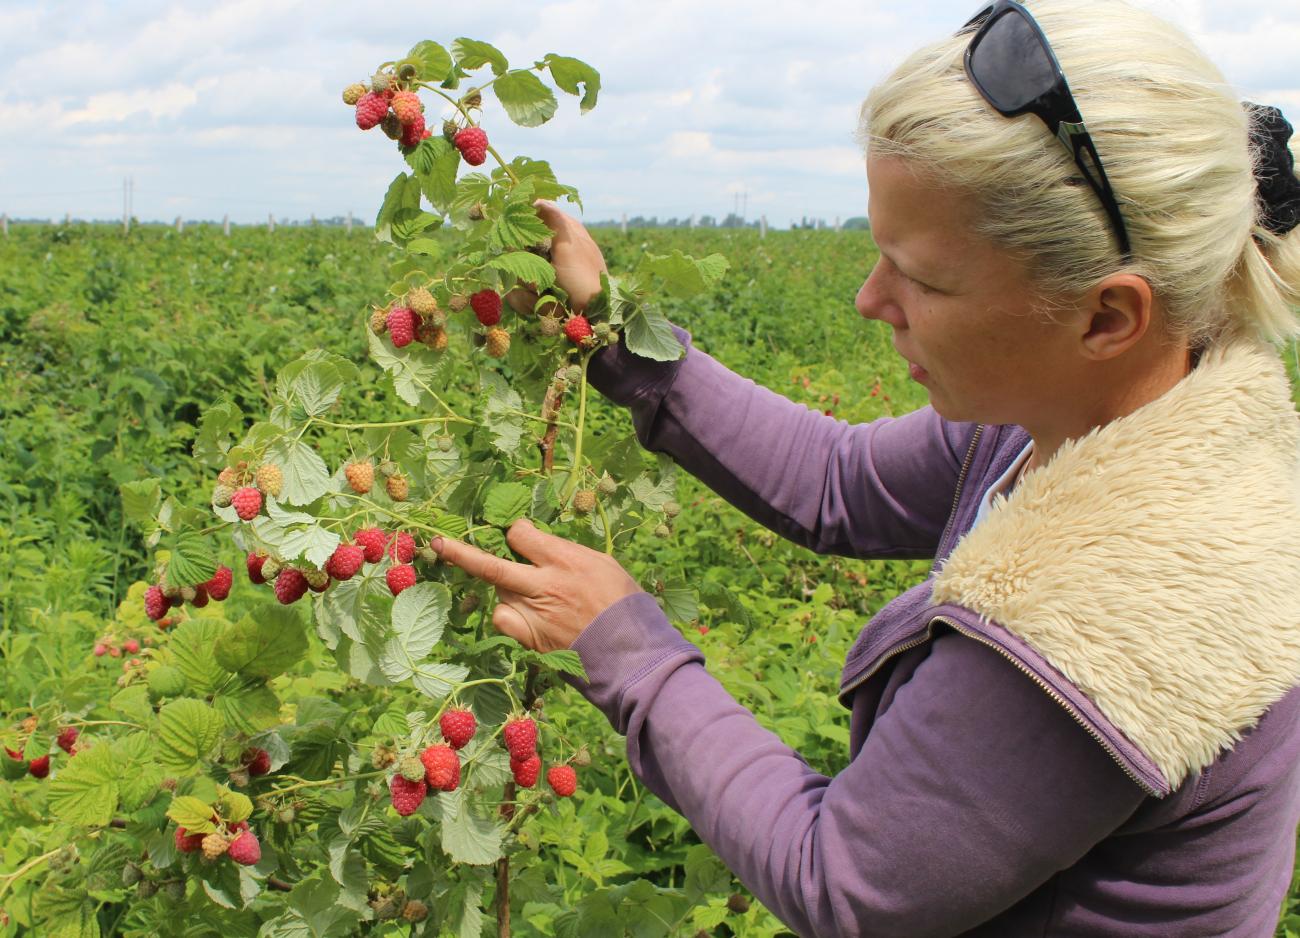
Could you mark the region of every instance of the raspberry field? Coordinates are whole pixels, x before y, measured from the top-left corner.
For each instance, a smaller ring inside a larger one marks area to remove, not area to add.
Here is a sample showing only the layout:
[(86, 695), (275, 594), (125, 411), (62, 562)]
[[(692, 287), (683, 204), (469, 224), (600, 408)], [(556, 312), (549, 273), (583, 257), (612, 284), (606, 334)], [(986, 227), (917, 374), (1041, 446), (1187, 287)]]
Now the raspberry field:
[[(0, 245), (0, 739), (9, 749), (0, 793), (0, 935), (497, 935), (505, 918), (513, 935), (786, 935), (676, 816), (629, 775), (621, 742), (595, 710), (544, 667), (531, 683), (541, 759), (575, 761), (578, 791), (562, 797), (542, 782), (517, 794), (509, 821), (484, 800), (470, 813), (467, 790), (437, 796), (441, 837), (430, 836), (429, 816), (393, 810), (383, 762), (437, 706), (406, 683), (378, 687), (347, 672), (308, 608), (319, 596), (279, 609), (275, 635), (247, 634), (250, 613), (267, 602), (267, 589), (249, 583), (243, 552), (227, 539), (218, 559), (235, 572), (228, 599), (201, 608), (181, 607), (165, 629), (145, 617), (145, 587), (154, 581), (155, 550), (123, 495), (156, 478), (161, 498), (207, 507), (218, 465), (202, 459), (214, 405), (251, 421), (279, 403), (278, 377), (315, 348), (338, 355), (339, 401), (362, 439), (376, 426), (422, 419), (370, 357), (367, 317), (403, 252), (360, 231), (323, 228), (135, 230), (17, 225)], [(677, 474), (673, 525), (665, 537), (650, 522), (618, 539), (615, 554), (705, 652), (714, 675), (820, 772), (836, 773), (846, 760), (848, 717), (833, 698), (844, 654), (869, 615), (927, 573), (926, 562), (860, 562), (818, 557), (776, 539), (689, 478)], [(887, 327), (858, 318), (851, 301), (874, 256), (865, 232), (637, 231), (593, 230), (614, 274), (649, 254), (723, 255), (731, 265), (722, 281), (692, 300), (663, 299), (663, 311), (720, 361), (803, 404), (855, 423), (915, 409), (927, 401), (893, 352)], [(227, 807), (226, 820), (247, 824), (260, 841), (258, 858), (185, 856), (174, 838), (177, 801), (186, 798)], [(629, 418), (593, 393), (586, 398), (588, 445), (634, 474), (672, 472), (636, 448)], [(492, 641), (488, 594), (461, 574), (442, 574), (454, 607), (441, 643), (467, 653)], [(477, 782), (501, 784), (506, 756), (481, 727), (471, 746)], [(484, 726), (503, 722), (511, 703), (490, 683), (462, 695)], [(433, 375), (448, 406), (456, 409), (482, 391), (450, 369)], [(186, 704), (221, 716), (201, 732), (161, 717)], [(319, 448), (332, 472), (348, 459), (347, 444), (326, 439)], [(1300, 899), (1291, 899), (1278, 934), (1300, 935)], [(465, 335), (441, 355), (485, 357)], [(499, 853), (510, 854), (505, 899)], [(255, 748), (267, 755), (262, 765), (243, 758)]]

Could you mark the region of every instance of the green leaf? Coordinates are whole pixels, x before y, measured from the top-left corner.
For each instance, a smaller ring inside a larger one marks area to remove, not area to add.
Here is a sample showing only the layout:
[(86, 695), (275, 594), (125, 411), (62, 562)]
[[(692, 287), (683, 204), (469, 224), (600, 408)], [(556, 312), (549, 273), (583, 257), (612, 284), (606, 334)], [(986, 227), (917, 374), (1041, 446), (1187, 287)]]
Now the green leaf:
[(706, 894), (731, 889), (731, 875), (709, 847), (702, 844), (697, 844), (688, 850), (684, 865), (686, 877), (684, 885), (688, 899), (693, 903), (699, 903)]
[(463, 683), (468, 676), (468, 668), (462, 665), (439, 662), (424, 661), (416, 663), (410, 679), (417, 690), (435, 700), (440, 700), (450, 694), (456, 685)]
[(213, 806), (198, 798), (191, 796), (181, 796), (174, 798), (165, 815), (189, 833), (212, 833), (216, 831), (216, 826), (211, 819), (214, 812)]
[[(457, 194), (456, 176), (460, 165), (460, 153), (453, 144), (439, 134), (422, 141), (417, 153), (407, 159), (419, 158), (428, 167), (425, 171), (417, 172), (421, 191), (424, 196), (437, 211), (445, 213), (449, 210)], [(415, 248), (413, 243), (407, 250)]]
[(106, 825), (116, 812), (119, 795), (119, 767), (115, 764), (110, 746), (101, 744), (81, 751), (64, 766), (49, 786), (49, 808), (61, 822), (78, 825)]
[(501, 250), (519, 249), (541, 244), (553, 234), (550, 229), (539, 217), (530, 202), (507, 202), (503, 207), (501, 214), (495, 219), (488, 234), (488, 245), (494, 249)]
[(531, 284), (538, 290), (544, 290), (555, 284), (555, 268), (544, 259), (527, 251), (513, 251), (493, 257), (486, 266), (490, 268), (502, 270), (516, 277), (519, 281)]
[(282, 491), (276, 498), (278, 502), (291, 505), (308, 505), (328, 491), (330, 483), (330, 473), (324, 461), (309, 444), (302, 441), (285, 438), (272, 445), (266, 452), (266, 459), (280, 466), (284, 478)]
[(314, 362), (304, 369), (292, 381), (292, 393), (307, 414), (314, 417), (323, 415), (336, 403), (345, 384), (344, 376), (335, 365), (327, 362)]
[(492, 45), (486, 42), (465, 38), (457, 38), (452, 45), (452, 51), (458, 68), (469, 72), (489, 62), (495, 75), (502, 75), (509, 69), (506, 57)]
[(228, 822), (238, 822), (246, 819), (251, 816), (253, 808), (251, 800), (243, 794), (235, 791), (224, 791), (219, 799), (222, 809), (221, 814)]
[(170, 552), (166, 580), (168, 586), (180, 587), (195, 585), (206, 581), (215, 574), (217, 567), (216, 558), (209, 540), (196, 532), (187, 531), (171, 535), (165, 539), (163, 547)]
[(209, 706), (197, 699), (183, 698), (167, 703), (160, 711), (160, 725), (158, 741), (158, 757), (164, 767), (183, 771), (195, 767), (196, 763), (208, 756), (219, 743), (224, 726), (221, 716)]
[(686, 351), (673, 332), (669, 321), (658, 308), (642, 303), (624, 314), (624, 329), (627, 348), (636, 355), (656, 361), (673, 361), (683, 357)]
[(172, 632), (167, 646), (175, 666), (192, 686), (194, 692), (200, 694), (211, 694), (227, 679), (229, 672), (218, 664), (213, 653), (213, 647), (219, 636), (226, 627), (225, 621), (217, 618), (205, 617), (184, 622)]
[(232, 731), (251, 735), (276, 725), (280, 722), (280, 701), (273, 691), (264, 684), (244, 682), (233, 687), (226, 688), (213, 699), (213, 705)]
[(417, 178), (401, 172), (389, 186), (375, 223), (374, 233), (377, 240), (393, 243), (392, 222), (401, 210), (413, 209), (418, 211), (420, 202), (420, 184)]
[(226, 452), (229, 448), (232, 437), (243, 430), (243, 413), (233, 401), (223, 400), (208, 408), (201, 416), (199, 422), (199, 431), (195, 438), (192, 453), (196, 459), (210, 465), (224, 461)]
[(548, 668), (575, 676), (585, 681), (587, 676), (579, 655), (575, 652), (566, 649), (546, 653), (538, 656), (539, 663)]
[(160, 482), (156, 479), (151, 478), (143, 480), (123, 483), (119, 488), (122, 500), (123, 512), (126, 521), (141, 526), (151, 527), (161, 504)]
[(432, 41), (426, 40), (418, 43), (408, 52), (405, 61), (416, 66), (418, 80), (431, 83), (445, 79), (452, 68), (452, 59), (450, 53), (441, 45)]
[(526, 127), (537, 127), (549, 120), (556, 112), (558, 104), (553, 92), (530, 70), (516, 70), (503, 75), (494, 81), (492, 87), (510, 119), (518, 125)]
[(427, 656), (440, 638), (447, 623), (451, 602), (450, 591), (441, 584), (423, 582), (404, 590), (394, 601), (392, 609), (393, 636), (386, 645), (379, 660), (381, 670), (390, 681), (397, 682), (405, 680), (413, 674), (418, 663)]
[(716, 253), (699, 260), (684, 254), (679, 250), (674, 250), (670, 255), (648, 255), (638, 266), (638, 272), (647, 271), (662, 278), (664, 289), (671, 295), (683, 298), (688, 298), (712, 288), (722, 279), (730, 265), (724, 256)]
[(558, 87), (570, 94), (579, 95), (579, 85), (583, 85), (583, 92), (580, 104), (580, 113), (586, 113), (595, 106), (600, 88), (600, 77), (598, 72), (589, 65), (575, 58), (548, 53), (542, 61), (550, 68), (552, 77)]
[(684, 624), (689, 624), (699, 618), (698, 595), (694, 589), (679, 586), (664, 589), (657, 597), (666, 615), (670, 620)]
[(370, 355), (381, 368), (392, 376), (396, 394), (413, 407), (422, 407), (422, 393), (433, 383), (438, 371), (438, 364), (432, 353), (422, 346), (412, 352), (415, 342), (400, 350), (395, 349), (387, 339), (376, 335), (367, 329)]
[(523, 434), (523, 418), (519, 413), (523, 408), (523, 401), (519, 394), (511, 388), (498, 373), (486, 370), (480, 373), (480, 381), (488, 392), (488, 399), (483, 412), (483, 422), (492, 434), (492, 443), (505, 455), (512, 456), (519, 447)]
[(443, 849), (453, 861), (475, 865), (484, 865), (493, 863), (501, 857), (501, 830), (494, 822), (477, 816), (464, 801), (464, 789), (440, 794), (439, 801), (445, 807), (441, 827), (441, 841)]
[(285, 672), (300, 660), (307, 652), (307, 641), (301, 617), (293, 609), (270, 603), (262, 603), (237, 623), (220, 634), (214, 650), (217, 663), (228, 671), (251, 677), (269, 679)]
[(532, 501), (532, 491), (528, 486), (515, 482), (493, 484), (486, 497), (483, 506), (483, 517), (490, 524), (507, 529), (513, 522), (527, 515)]
[(112, 743), (112, 758), (118, 774), (120, 799), (124, 810), (135, 811), (151, 800), (157, 792), (163, 776), (162, 770), (153, 759), (154, 743), (152, 735), (146, 732), (135, 732)]

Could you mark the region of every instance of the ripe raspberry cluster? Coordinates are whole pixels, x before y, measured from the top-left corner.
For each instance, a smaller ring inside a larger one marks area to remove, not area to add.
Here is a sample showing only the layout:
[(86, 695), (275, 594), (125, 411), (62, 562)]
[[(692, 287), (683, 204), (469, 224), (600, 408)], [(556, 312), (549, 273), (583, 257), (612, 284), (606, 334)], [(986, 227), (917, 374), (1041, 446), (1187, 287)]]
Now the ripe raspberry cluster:
[(184, 826), (178, 826), (174, 833), (175, 848), (182, 853), (193, 853), (200, 852), (205, 860), (214, 861), (224, 855), (237, 864), (251, 866), (259, 862), (261, 858), (260, 842), (245, 820), (226, 824), (214, 814), (213, 821), (218, 830), (207, 833), (190, 833)]
[[(169, 610), (181, 606), (187, 602), (194, 608), (204, 608), (210, 600), (223, 601), (227, 598), (233, 583), (233, 570), (223, 565), (218, 567), (212, 577), (201, 583), (178, 587), (164, 585), (166, 578), (166, 567), (161, 567), (157, 572), (157, 582), (146, 589), (144, 597), (144, 609), (147, 617), (165, 630), (168, 626), (163, 624)], [(96, 656), (102, 654), (96, 647)]]
[[(510, 766), (516, 785), (522, 788), (532, 788), (537, 782), (543, 763), (537, 751), (538, 732), (536, 722), (529, 717), (517, 715), (505, 724), (502, 731), (503, 742), (510, 755)], [(546, 774), (547, 782), (557, 797), (570, 797), (576, 792), (577, 784), (576, 770), (570, 764), (551, 765)]]
[(222, 470), (212, 493), (212, 504), (219, 508), (233, 507), (238, 517), (243, 521), (251, 521), (261, 513), (264, 495), (278, 498), (283, 490), (284, 477), (282, 468), (274, 463), (267, 462), (255, 467), (242, 460)]
[[(259, 585), (271, 582), (277, 599), (283, 604), (291, 604), (302, 598), (308, 591), (325, 592), (333, 581), (348, 581), (359, 572), (366, 563), (378, 564), (387, 557), (391, 564), (385, 572), (386, 581), (394, 597), (419, 581), (414, 563), (417, 553), (416, 541), (408, 532), (389, 533), (376, 526), (356, 530), (350, 540), (339, 544), (320, 569), (304, 564), (286, 564), (262, 551), (254, 550), (247, 555), (246, 565), (250, 582)], [(373, 481), (373, 468), (366, 464), (353, 463), (354, 467), (365, 466), (366, 485)], [(362, 470), (358, 467), (354, 474), (361, 476)]]

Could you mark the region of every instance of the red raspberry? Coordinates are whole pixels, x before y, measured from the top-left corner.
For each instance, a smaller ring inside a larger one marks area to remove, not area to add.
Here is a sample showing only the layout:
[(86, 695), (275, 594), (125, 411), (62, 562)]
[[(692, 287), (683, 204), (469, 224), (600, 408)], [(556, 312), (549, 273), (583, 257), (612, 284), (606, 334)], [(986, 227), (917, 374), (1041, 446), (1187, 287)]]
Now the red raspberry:
[(475, 734), (477, 726), (476, 719), (471, 711), (464, 709), (453, 709), (445, 712), (440, 719), (440, 730), (445, 741), (455, 750), (463, 748)]
[(391, 308), (386, 321), (386, 325), (393, 343), (395, 347), (401, 348), (413, 341), (416, 329), (415, 314), (409, 308), (401, 306)]
[(170, 606), (160, 587), (155, 585), (147, 588), (145, 592), (144, 601), (145, 612), (148, 618), (155, 622), (163, 618)]
[(428, 748), (421, 753), (420, 759), (426, 769), (426, 778), (429, 788), (444, 791), (452, 791), (458, 786), (460, 778), (460, 762), (458, 756), (450, 747), (443, 745), (435, 745)]
[(270, 769), (270, 755), (265, 749), (253, 747), (244, 751), (241, 757), (241, 762), (247, 769), (250, 776), (255, 777), (267, 774)]
[(256, 836), (250, 831), (244, 830), (228, 846), (227, 855), (236, 863), (247, 866), (255, 865), (261, 858), (260, 844)]
[(262, 493), (257, 488), (249, 486), (238, 489), (233, 493), (231, 502), (239, 518), (245, 521), (251, 520), (259, 514), (262, 504)]
[(403, 590), (415, 585), (417, 579), (416, 572), (413, 566), (406, 564), (391, 566), (386, 573), (386, 580), (391, 592), (395, 596), (399, 595)]
[(385, 95), (372, 92), (362, 96), (356, 103), (356, 122), (358, 127), (363, 130), (370, 130), (381, 122), (389, 109), (389, 102)]
[(577, 788), (576, 770), (571, 765), (556, 765), (547, 770), (547, 782), (558, 797), (569, 797), (573, 795)]
[(341, 544), (331, 556), (327, 564), (327, 571), (334, 579), (342, 581), (349, 579), (359, 571), (365, 561), (365, 551), (361, 546)]
[(536, 750), (537, 736), (537, 728), (535, 723), (531, 718), (523, 717), (506, 723), (503, 729), (503, 739), (506, 747), (512, 756), (519, 759), (525, 758)]
[(356, 531), (353, 537), (354, 543), (362, 547), (364, 551), (365, 562), (375, 563), (380, 561), (383, 557), (386, 544), (388, 539), (384, 532), (378, 528), (369, 528)]
[(470, 298), (470, 303), (479, 321), (485, 326), (495, 326), (501, 319), (502, 298), (495, 290), (485, 289), (472, 294)]
[(205, 835), (201, 833), (191, 834), (187, 834), (185, 827), (178, 827), (175, 832), (175, 846), (179, 851), (188, 853), (192, 852), (196, 852), (201, 849), (202, 841)]
[(75, 727), (70, 726), (64, 728), (58, 735), (56, 742), (58, 746), (71, 755), (74, 750), (74, 744), (79, 735), (79, 730)]
[(399, 532), (394, 539), (388, 551), (390, 559), (402, 564), (408, 564), (413, 561), (415, 553), (415, 540), (409, 533)]
[(40, 757), (30, 760), (28, 764), (29, 773), (35, 778), (42, 779), (48, 777), (50, 766), (50, 756), (47, 754)]
[(411, 124), (418, 118), (423, 122), (423, 108), (418, 95), (409, 91), (401, 91), (394, 94), (391, 103), (392, 110), (403, 124)]
[(403, 148), (411, 148), (419, 145), (425, 134), (425, 123), (423, 115), (417, 114), (414, 120), (409, 123), (404, 123), (399, 143)]
[(542, 757), (533, 751), (524, 759), (517, 759), (513, 756), (510, 757), (510, 772), (515, 776), (515, 784), (522, 788), (531, 788), (537, 784), (537, 776), (542, 775)]
[(223, 601), (228, 597), (233, 581), (233, 574), (230, 568), (224, 565), (219, 567), (214, 575), (202, 585), (210, 597), (217, 601)]
[(6, 754), (12, 759), (18, 761), (23, 761), (24, 750), (15, 751), (6, 746), (5, 749)]
[(581, 344), (583, 340), (593, 334), (590, 324), (585, 316), (575, 315), (568, 319), (564, 326), (565, 335), (575, 344)]
[(480, 165), (486, 160), (488, 144), (487, 134), (479, 127), (466, 127), (457, 132), (453, 138), (453, 142), (467, 163), (475, 166)]
[(209, 603), (209, 596), (204, 585), (200, 585), (195, 588), (195, 593), (194, 597), (191, 601), (191, 605), (196, 608), (203, 608)]
[(103, 657), (108, 651), (108, 646), (102, 642), (97, 642), (93, 648), (93, 653), (95, 657)]
[(267, 554), (257, 551), (248, 554), (246, 563), (249, 580), (253, 583), (258, 585), (266, 583), (266, 580), (262, 573), (262, 566), (268, 558)]
[(427, 782), (423, 779), (416, 781), (410, 781), (399, 774), (394, 775), (390, 783), (390, 792), (392, 805), (399, 815), (408, 816), (417, 810), (427, 794), (428, 788)]
[(292, 604), (301, 598), (308, 590), (308, 583), (302, 572), (290, 567), (286, 567), (281, 570), (274, 583), (274, 591), (279, 602), (283, 604)]
[(127, 639), (122, 646), (123, 651), (129, 654), (134, 654), (138, 653), (140, 647), (138, 641), (134, 639)]

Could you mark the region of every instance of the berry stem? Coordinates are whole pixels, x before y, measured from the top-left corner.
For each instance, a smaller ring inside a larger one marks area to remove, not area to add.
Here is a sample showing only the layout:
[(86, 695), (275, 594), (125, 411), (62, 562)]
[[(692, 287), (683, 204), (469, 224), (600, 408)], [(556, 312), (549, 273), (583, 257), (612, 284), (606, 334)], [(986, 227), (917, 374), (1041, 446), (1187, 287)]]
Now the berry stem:
[(302, 779), (296, 776), (286, 775), (281, 777), (295, 780), (296, 784), (283, 787), (276, 787), (271, 790), (270, 794), (279, 796), (293, 791), (305, 788), (325, 786), (378, 777), (386, 774), (385, 769), (376, 771), (337, 778), (330, 778), (312, 781)]
[(392, 428), (433, 423), (457, 422), (474, 425), (476, 421), (454, 416), (413, 418), (409, 420), (385, 422), (344, 423), (334, 422), (317, 417), (309, 418), (314, 422), (326, 426), (348, 430), (355, 430), (377, 428)]
[(579, 388), (579, 410), (575, 432), (576, 436), (574, 450), (573, 467), (563, 493), (561, 500), (567, 508), (577, 488), (581, 476), (582, 462), (582, 455), (587, 397), (587, 373), (588, 365), (592, 352), (588, 352), (581, 357), (581, 376)]
[(604, 529), (605, 541), (605, 554), (612, 556), (614, 548), (612, 534), (607, 516), (602, 501), (597, 500), (596, 507)]
[(135, 723), (122, 721), (90, 721), (74, 720), (69, 722), (73, 725), (81, 727), (96, 726), (121, 726), (130, 727), (139, 730), (145, 730), (143, 726)]
[[(436, 87), (420, 82), (421, 87), (431, 90), (452, 105), (464, 118), (467, 126), (477, 126), (468, 112), (459, 102)], [(511, 180), (514, 185), (519, 185), (520, 181), (510, 167), (490, 144), (487, 148), (489, 153), (495, 158)], [(496, 79), (494, 78), (479, 89), (480, 92), (490, 86)]]

